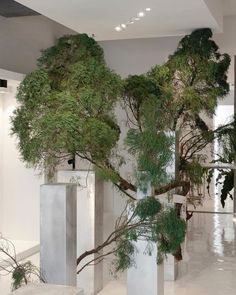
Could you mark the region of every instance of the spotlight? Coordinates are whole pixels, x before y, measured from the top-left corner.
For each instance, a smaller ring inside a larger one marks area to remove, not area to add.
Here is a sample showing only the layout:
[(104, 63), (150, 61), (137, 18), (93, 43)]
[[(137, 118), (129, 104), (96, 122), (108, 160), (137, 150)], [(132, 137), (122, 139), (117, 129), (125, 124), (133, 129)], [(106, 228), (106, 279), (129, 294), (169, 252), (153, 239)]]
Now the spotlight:
[(123, 29), (119, 26), (118, 26), (114, 28), (116, 29), (115, 30), (118, 32), (122, 30)]
[(143, 12), (139, 12), (138, 15), (138, 17), (144, 17), (145, 15), (145, 13)]
[(121, 27), (125, 29), (127, 27), (126, 24), (121, 24)]
[(152, 11), (151, 10), (151, 8), (146, 8), (145, 10), (148, 12)]

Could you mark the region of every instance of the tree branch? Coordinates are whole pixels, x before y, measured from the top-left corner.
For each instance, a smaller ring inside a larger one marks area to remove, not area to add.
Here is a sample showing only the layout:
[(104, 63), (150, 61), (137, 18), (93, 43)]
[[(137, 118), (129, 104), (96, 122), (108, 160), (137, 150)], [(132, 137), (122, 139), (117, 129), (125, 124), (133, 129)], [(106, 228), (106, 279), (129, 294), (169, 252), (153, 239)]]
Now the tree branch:
[(176, 188), (181, 187), (183, 188), (183, 195), (187, 195), (190, 189), (190, 182), (188, 181), (174, 181), (164, 186), (157, 189), (155, 189), (155, 195), (160, 195), (165, 193)]

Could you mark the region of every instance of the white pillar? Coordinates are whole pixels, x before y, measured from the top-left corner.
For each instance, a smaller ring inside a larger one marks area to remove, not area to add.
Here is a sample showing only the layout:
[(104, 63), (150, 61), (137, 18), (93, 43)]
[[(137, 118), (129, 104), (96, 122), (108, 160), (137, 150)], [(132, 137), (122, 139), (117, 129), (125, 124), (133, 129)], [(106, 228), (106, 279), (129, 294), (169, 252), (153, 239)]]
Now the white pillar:
[(47, 282), (51, 284), (67, 285), (76, 286), (76, 186), (68, 184), (47, 184), (41, 186), (40, 205), (40, 268)]
[[(171, 254), (168, 254), (167, 257), (164, 262), (164, 275), (165, 281), (174, 281), (177, 279), (178, 273), (178, 262), (175, 257)], [(167, 200), (168, 200), (167, 195), (162, 195), (165, 197), (163, 200), (162, 198), (162, 204), (163, 203), (168, 207), (168, 206), (175, 207), (175, 204), (182, 204), (181, 211), (181, 218), (185, 220), (186, 220), (186, 196), (175, 194), (174, 193), (171, 202), (169, 202)], [(184, 250), (182, 248), (182, 255)], [(165, 202), (166, 201), (163, 202), (164, 199), (167, 201)]]
[[(77, 182), (77, 258), (86, 251), (90, 250), (103, 243), (103, 183), (97, 179), (94, 171), (62, 170), (64, 171), (58, 171), (57, 176), (57, 180), (60, 182), (64, 182), (68, 183), (73, 182)], [(77, 286), (83, 289), (85, 295), (91, 295), (96, 294), (103, 288), (103, 263), (101, 263), (91, 266), (86, 267), (77, 277)], [(90, 255), (82, 261), (81, 265), (79, 265), (77, 269), (79, 269), (87, 262), (97, 257), (94, 255)]]
[(175, 281), (177, 277), (178, 273), (178, 262), (175, 257), (171, 254), (168, 254), (167, 257), (164, 262), (164, 280), (167, 281)]
[[(157, 254), (156, 245), (153, 245), (153, 252), (151, 256), (144, 254), (147, 244), (145, 241), (137, 241), (135, 245), (138, 251), (135, 257), (136, 266), (128, 269), (127, 276), (127, 295), (141, 295), (145, 294), (152, 295), (164, 295), (164, 264), (157, 265), (156, 260)], [(147, 196), (152, 195), (152, 190), (150, 186), (145, 194), (142, 190), (138, 190), (137, 194), (137, 198), (141, 199)]]

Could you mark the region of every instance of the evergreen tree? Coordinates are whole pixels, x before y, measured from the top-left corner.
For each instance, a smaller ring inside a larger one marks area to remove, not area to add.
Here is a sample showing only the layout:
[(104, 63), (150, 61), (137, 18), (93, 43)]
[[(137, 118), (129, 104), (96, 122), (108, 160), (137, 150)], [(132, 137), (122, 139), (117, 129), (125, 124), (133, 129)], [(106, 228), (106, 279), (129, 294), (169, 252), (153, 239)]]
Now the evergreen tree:
[[(19, 147), (23, 160), (29, 165), (52, 174), (60, 163), (75, 155), (92, 163), (104, 180), (109, 180), (123, 193), (134, 201), (138, 185), (144, 188), (149, 183), (155, 187), (155, 194), (167, 192), (182, 186), (184, 195), (188, 192), (189, 180), (181, 179), (174, 181), (166, 171), (167, 167), (173, 160), (174, 146), (174, 132), (185, 124), (191, 125), (198, 130), (198, 136), (203, 137), (204, 143), (200, 147), (212, 140), (213, 136), (200, 116), (200, 112), (204, 111), (209, 115), (213, 115), (217, 102), (217, 98), (226, 95), (229, 91), (226, 74), (230, 61), (229, 55), (221, 55), (215, 42), (211, 40), (212, 32), (208, 29), (195, 31), (182, 39), (176, 51), (164, 65), (153, 67), (147, 74), (131, 76), (124, 81), (106, 66), (101, 47), (91, 38), (84, 34), (60, 38), (56, 45), (44, 51), (39, 61), (37, 70), (27, 75), (19, 87), (17, 98), (20, 104), (12, 118), (12, 133), (18, 137)], [(162, 260), (166, 253), (175, 253), (184, 237), (185, 225), (178, 217), (175, 210), (163, 211), (159, 203), (152, 195), (148, 198), (130, 205), (132, 218), (126, 217), (124, 222), (118, 222), (118, 226), (105, 242), (96, 249), (92, 249), (79, 257), (77, 263), (90, 254), (98, 253), (103, 248), (116, 241), (116, 246), (113, 251), (117, 256), (116, 270), (123, 270), (134, 263), (132, 259), (135, 249), (133, 244), (137, 239), (146, 237), (147, 242), (158, 242), (159, 254), (158, 261)], [(117, 148), (121, 131), (114, 114), (115, 105), (121, 100), (128, 115), (127, 119), (130, 127), (124, 141), (128, 153), (134, 160), (134, 171), (130, 180), (121, 175), (125, 159)], [(187, 148), (188, 152), (182, 159), (182, 169), (186, 171), (191, 157), (197, 152)]]

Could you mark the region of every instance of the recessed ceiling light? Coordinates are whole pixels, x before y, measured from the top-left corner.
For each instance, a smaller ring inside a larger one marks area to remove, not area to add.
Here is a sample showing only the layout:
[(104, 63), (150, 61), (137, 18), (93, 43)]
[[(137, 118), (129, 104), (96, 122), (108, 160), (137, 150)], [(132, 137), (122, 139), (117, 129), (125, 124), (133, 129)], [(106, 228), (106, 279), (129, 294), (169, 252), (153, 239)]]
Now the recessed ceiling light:
[(146, 8), (142, 11), (138, 12), (137, 16), (135, 17), (130, 18), (127, 22), (123, 23), (122, 23), (114, 28), (118, 32), (122, 31), (122, 30), (127, 28), (130, 25), (135, 23), (135, 21), (138, 21), (142, 18), (146, 16), (146, 12), (152, 11), (150, 10), (152, 9), (148, 7)]
[(144, 17), (145, 15), (145, 13), (141, 11), (141, 12), (138, 13), (138, 17)]
[(118, 32), (122, 30), (123, 29), (119, 26), (118, 26), (114, 28), (116, 29), (115, 30)]

